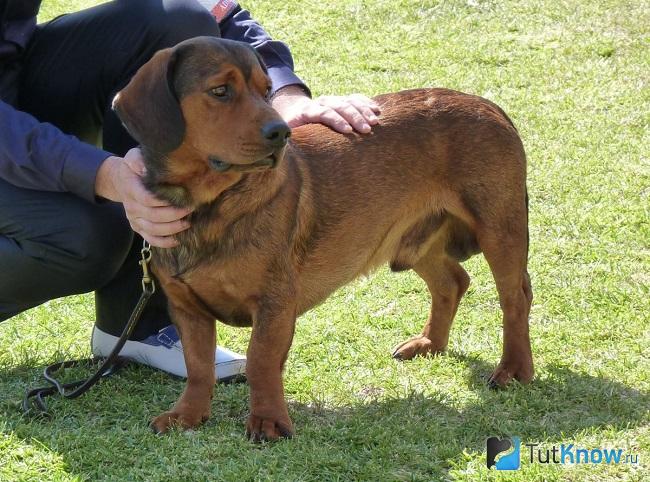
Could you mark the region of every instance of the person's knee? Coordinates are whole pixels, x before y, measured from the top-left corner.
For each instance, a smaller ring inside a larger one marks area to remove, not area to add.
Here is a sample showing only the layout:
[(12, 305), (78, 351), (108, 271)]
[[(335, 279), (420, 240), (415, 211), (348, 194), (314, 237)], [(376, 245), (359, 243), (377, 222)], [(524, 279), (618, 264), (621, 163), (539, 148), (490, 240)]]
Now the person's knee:
[(132, 2), (128, 8), (134, 10), (133, 14), (141, 18), (152, 36), (167, 46), (171, 46), (184, 40), (198, 36), (219, 36), (219, 29), (218, 24), (210, 12), (195, 0), (148, 0), (139, 2)]
[(193, 0), (166, 0), (165, 3), (170, 34), (176, 37), (179, 41), (198, 36), (219, 36), (220, 32), (217, 22), (210, 12), (197, 1)]
[(121, 205), (111, 204), (96, 206), (81, 200), (73, 200), (72, 196), (59, 196), (58, 201), (61, 208), (52, 222), (39, 228), (27, 226), (18, 236), (0, 235), (0, 264), (3, 268), (0, 272), (0, 320), (51, 299), (95, 290), (105, 285), (115, 277), (129, 254), (133, 241), (133, 233), (125, 216)]

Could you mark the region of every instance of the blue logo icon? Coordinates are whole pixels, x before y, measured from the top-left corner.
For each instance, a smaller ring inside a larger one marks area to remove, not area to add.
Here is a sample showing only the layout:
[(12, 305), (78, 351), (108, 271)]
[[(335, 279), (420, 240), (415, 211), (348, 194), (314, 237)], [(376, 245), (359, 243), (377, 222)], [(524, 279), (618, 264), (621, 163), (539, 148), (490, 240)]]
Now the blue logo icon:
[[(519, 437), (505, 438), (501, 439), (497, 437), (491, 437), (487, 439), (487, 468), (495, 466), (497, 470), (518, 470), (520, 467), (520, 450), (521, 442)], [(507, 452), (505, 455), (501, 455), (497, 461), (497, 455)], [(508, 452), (511, 449), (512, 451)]]

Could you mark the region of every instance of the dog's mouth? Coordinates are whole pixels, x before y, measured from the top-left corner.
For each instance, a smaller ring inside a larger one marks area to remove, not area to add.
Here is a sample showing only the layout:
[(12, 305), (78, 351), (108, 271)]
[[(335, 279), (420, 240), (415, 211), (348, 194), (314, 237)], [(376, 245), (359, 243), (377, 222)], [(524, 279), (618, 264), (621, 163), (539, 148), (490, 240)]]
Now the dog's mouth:
[(218, 172), (250, 172), (271, 169), (276, 167), (281, 157), (280, 153), (274, 152), (255, 162), (247, 164), (238, 164), (228, 163), (214, 156), (210, 156), (208, 159), (211, 168)]

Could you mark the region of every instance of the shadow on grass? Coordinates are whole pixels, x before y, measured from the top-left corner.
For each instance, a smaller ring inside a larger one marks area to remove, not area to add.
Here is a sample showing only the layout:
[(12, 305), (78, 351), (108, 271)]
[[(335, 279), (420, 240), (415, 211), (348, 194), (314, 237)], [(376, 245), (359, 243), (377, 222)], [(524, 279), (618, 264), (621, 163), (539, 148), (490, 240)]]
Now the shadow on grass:
[(292, 440), (260, 447), (243, 440), (243, 426), (247, 412), (247, 385), (232, 385), (219, 388), (213, 404), (213, 417), (203, 428), (188, 435), (176, 432), (164, 437), (156, 437), (147, 430), (148, 419), (168, 407), (180, 393), (183, 382), (142, 367), (127, 369), (120, 375), (104, 382), (76, 402), (53, 400), (49, 403), (55, 416), (50, 420), (32, 420), (21, 417), (18, 400), (26, 387), (25, 380), (36, 375), (33, 368), (19, 367), (0, 374), (0, 413), (4, 420), (0, 433), (17, 437), (25, 444), (37, 444), (61, 456), (70, 474), (92, 479), (102, 476), (115, 480), (147, 479), (164, 474), (168, 479), (199, 480), (209, 478), (233, 479), (273, 478), (281, 473), (286, 480), (324, 480), (329, 478), (391, 480), (445, 477), (452, 463), (458, 463), (464, 453), (483, 454), (486, 437), (493, 435), (518, 435), (525, 441), (571, 442), (584, 431), (630, 429), (645, 422), (650, 404), (650, 394), (632, 389), (616, 381), (582, 374), (562, 366), (544, 367), (539, 377), (529, 386), (514, 385), (506, 390), (489, 390), (483, 381), (493, 367), (478, 359), (467, 358), (452, 352), (447, 355), (461, 360), (470, 370), (469, 384), (477, 399), (457, 408), (447, 401), (443, 392), (425, 396), (417, 390), (401, 398), (364, 399), (352, 406), (336, 407), (290, 403), (290, 410), (298, 435)]

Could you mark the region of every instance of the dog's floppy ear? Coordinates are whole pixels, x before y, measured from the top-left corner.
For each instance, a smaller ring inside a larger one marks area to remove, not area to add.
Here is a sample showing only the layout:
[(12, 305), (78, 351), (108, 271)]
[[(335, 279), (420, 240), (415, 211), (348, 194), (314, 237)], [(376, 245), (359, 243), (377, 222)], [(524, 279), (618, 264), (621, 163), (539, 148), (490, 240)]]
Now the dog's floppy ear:
[(171, 47), (158, 52), (145, 64), (136, 73), (127, 86), (118, 93), (113, 100), (113, 108), (130, 135), (143, 146), (152, 151), (160, 153), (166, 153), (170, 152), (179, 146), (184, 138), (185, 124), (179, 101), (174, 90), (174, 70), (177, 59), (177, 51)]

